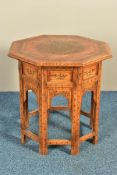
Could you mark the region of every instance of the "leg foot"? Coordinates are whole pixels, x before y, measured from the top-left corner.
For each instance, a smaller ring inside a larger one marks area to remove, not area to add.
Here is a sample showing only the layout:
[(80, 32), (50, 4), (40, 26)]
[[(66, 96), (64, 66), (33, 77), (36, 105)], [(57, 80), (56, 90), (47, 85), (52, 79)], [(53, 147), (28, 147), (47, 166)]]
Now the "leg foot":
[(74, 148), (72, 148), (71, 151), (71, 155), (78, 155), (80, 153), (80, 149), (77, 149), (77, 150)]
[(23, 134), (21, 134), (21, 143), (24, 144), (26, 143), (26, 136)]
[(98, 144), (98, 137), (96, 136), (94, 136), (92, 142), (94, 144)]

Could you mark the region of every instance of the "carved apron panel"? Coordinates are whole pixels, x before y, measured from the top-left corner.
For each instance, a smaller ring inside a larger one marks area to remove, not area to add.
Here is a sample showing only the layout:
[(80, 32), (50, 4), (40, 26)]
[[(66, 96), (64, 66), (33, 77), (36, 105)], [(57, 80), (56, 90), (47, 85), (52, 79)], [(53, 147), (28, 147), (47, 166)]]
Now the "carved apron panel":
[(52, 98), (59, 95), (62, 95), (66, 97), (68, 101), (68, 105), (70, 108), (71, 104), (71, 88), (50, 88), (48, 91), (48, 104), (50, 107), (52, 99)]
[(37, 79), (38, 72), (38, 68), (37, 67), (27, 63), (23, 63), (23, 73), (24, 75), (33, 79)]
[(57, 69), (59, 70), (55, 69), (50, 69), (52, 70), (48, 70), (48, 75), (47, 79), (49, 82), (58, 81), (65, 81), (69, 82), (72, 81), (72, 70), (70, 69)]
[(96, 65), (85, 67), (84, 66), (83, 73), (83, 80), (84, 80), (97, 76), (97, 72), (98, 70), (97, 63)]
[(98, 64), (94, 64), (96, 65), (88, 66), (83, 68), (83, 90), (85, 91), (94, 89), (98, 80)]
[(27, 63), (23, 63), (23, 74), (24, 88), (25, 91), (30, 90), (34, 91), (36, 94), (37, 90), (38, 86), (39, 86), (38, 75), (38, 68), (37, 67)]

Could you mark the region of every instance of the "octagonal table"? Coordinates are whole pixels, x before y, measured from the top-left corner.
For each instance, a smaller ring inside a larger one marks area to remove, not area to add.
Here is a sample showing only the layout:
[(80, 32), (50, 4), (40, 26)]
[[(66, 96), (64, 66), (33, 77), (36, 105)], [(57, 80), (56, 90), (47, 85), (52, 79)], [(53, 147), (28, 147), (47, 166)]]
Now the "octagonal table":
[[(42, 35), (30, 38), (13, 42), (9, 52), (9, 56), (18, 60), (19, 64), (20, 94), (20, 107), (21, 129), (21, 140), (24, 144), (27, 136), (28, 137), (40, 144), (39, 145), (40, 153), (44, 155), (48, 153), (48, 145), (71, 145), (71, 154), (75, 155), (79, 153), (79, 149), (80, 143), (90, 138), (92, 138), (94, 144), (98, 143), (98, 117), (100, 105), (100, 93), (101, 73), (101, 69), (102, 61), (112, 57), (110, 49), (106, 43), (99, 41), (79, 36), (61, 35)], [(71, 139), (48, 139), (48, 110), (66, 110), (70, 109), (71, 119)], [(91, 132), (83, 136), (80, 136), (80, 113), (90, 118), (90, 126), (93, 130)], [(33, 133), (28, 129), (29, 125), (29, 118), (39, 112), (39, 135)], [(32, 90), (37, 96), (37, 101), (39, 108), (30, 112), (28, 110), (28, 90)], [(82, 98), (86, 91), (91, 91), (92, 96), (91, 99), (91, 110), (88, 112), (81, 110)], [(68, 102), (68, 106), (52, 106), (51, 102), (52, 98), (57, 95), (63, 95), (67, 98)]]

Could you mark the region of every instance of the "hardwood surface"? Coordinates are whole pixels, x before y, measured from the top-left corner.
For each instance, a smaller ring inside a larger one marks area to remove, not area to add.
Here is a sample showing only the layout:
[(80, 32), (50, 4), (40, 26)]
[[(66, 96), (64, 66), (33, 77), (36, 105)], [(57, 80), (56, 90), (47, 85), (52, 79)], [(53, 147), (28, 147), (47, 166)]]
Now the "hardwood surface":
[(34, 37), (26, 39), (13, 42), (9, 52), (9, 56), (13, 58), (17, 59), (21, 61), (26, 62), (33, 64), (37, 66), (75, 66), (75, 67), (88, 64), (90, 63), (94, 63), (98, 61), (102, 61), (103, 60), (111, 57), (111, 53), (110, 49), (106, 43), (83, 37), (79, 36), (61, 35), (42, 35), (40, 36)]
[[(43, 35), (41, 36), (35, 37), (14, 42), (11, 47), (9, 52), (9, 56), (14, 58), (18, 60), (19, 64), (20, 95), (20, 108), (21, 130), (21, 142), (24, 144), (26, 141), (26, 137), (30, 138), (38, 143), (39, 143), (39, 152), (43, 155), (48, 154), (48, 145), (71, 145), (71, 154), (74, 155), (78, 154), (80, 150), (80, 143), (88, 139), (92, 138), (93, 143), (96, 144), (98, 143), (99, 112), (100, 106), (100, 94), (101, 76), (102, 62), (104, 59), (111, 58), (111, 51), (106, 43), (78, 36), (69, 36)], [(70, 110), (71, 120), (71, 139), (56, 139), (48, 138), (48, 116), (49, 110), (64, 110)], [(84, 115), (90, 118), (90, 127), (92, 131), (84, 136), (80, 137), (80, 114)], [(38, 108), (28, 113), (28, 90), (32, 90), (36, 94), (38, 106)], [(91, 99), (91, 110), (87, 112), (81, 109), (83, 95), (88, 91), (91, 91), (92, 96)], [(39, 115), (39, 131), (38, 135), (35, 134), (28, 130), (30, 122), (30, 118), (34, 116), (35, 114)], [(58, 95), (64, 95), (68, 101), (68, 106), (52, 106), (52, 98)]]

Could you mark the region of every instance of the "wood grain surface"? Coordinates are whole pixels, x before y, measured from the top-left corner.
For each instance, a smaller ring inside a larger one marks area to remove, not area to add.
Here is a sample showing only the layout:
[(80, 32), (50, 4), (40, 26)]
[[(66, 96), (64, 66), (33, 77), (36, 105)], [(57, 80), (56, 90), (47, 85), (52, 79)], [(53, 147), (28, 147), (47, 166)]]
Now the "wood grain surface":
[(112, 58), (111, 53), (109, 46), (104, 42), (99, 41), (79, 36), (63, 35), (41, 35), (39, 36), (30, 38), (13, 42), (9, 52), (9, 56), (13, 58), (39, 66), (77, 66), (89, 64), (94, 62), (103, 60), (108, 58)]

